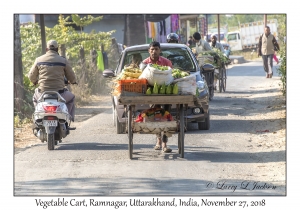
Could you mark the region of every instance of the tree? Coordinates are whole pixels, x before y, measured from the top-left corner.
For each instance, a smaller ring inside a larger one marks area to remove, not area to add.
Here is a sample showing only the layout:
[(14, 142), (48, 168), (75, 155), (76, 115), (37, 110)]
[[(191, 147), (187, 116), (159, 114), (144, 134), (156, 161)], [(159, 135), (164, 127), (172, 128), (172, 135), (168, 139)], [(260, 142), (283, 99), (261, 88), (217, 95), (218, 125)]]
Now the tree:
[(21, 43), (20, 28), (20, 24), (19, 15), (15, 13), (14, 18), (14, 103), (15, 111), (19, 116), (21, 118), (23, 118), (23, 116), (19, 114), (21, 114), (23, 105), (24, 97), (23, 76), (22, 62)]
[(81, 18), (80, 16), (76, 14), (72, 14), (71, 16), (72, 18), (72, 22), (76, 24), (76, 25), (80, 27), (82, 33), (82, 28), (85, 26), (89, 25), (93, 22), (96, 22), (102, 20), (103, 16), (94, 17), (91, 15), (85, 16)]

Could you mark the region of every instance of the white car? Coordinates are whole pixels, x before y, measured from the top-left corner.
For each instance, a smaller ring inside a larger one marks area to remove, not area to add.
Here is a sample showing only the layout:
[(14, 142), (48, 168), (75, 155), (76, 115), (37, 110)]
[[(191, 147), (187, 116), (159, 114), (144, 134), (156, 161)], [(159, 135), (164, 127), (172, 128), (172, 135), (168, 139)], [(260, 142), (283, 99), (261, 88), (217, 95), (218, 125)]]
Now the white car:
[[(188, 108), (186, 111), (185, 120), (190, 123), (197, 123), (200, 130), (209, 130), (210, 126), (209, 101), (209, 94), (206, 82), (204, 79), (197, 61), (190, 48), (184, 44), (170, 43), (160, 43), (161, 53), (162, 56), (172, 61), (173, 68), (179, 68), (189, 72), (196, 75), (196, 81), (202, 81), (204, 85), (203, 86), (199, 95), (199, 98), (201, 102), (201, 106), (197, 107), (193, 106)], [(143, 45), (139, 45), (128, 47), (124, 50), (120, 56), (119, 62), (115, 70), (106, 70), (102, 73), (104, 77), (115, 77), (120, 74), (125, 65), (130, 64), (131, 58), (133, 54), (139, 53), (142, 57), (142, 59), (146, 59), (149, 55), (148, 48), (149, 50), (149, 44), (145, 44)], [(114, 125), (116, 126), (116, 130), (117, 134), (125, 133), (125, 121), (126, 123), (125, 115), (124, 106), (119, 104), (116, 96), (112, 96), (112, 104)], [(141, 104), (140, 106), (136, 106), (135, 110), (139, 112), (142, 110), (149, 109), (149, 104)], [(176, 113), (176, 106), (172, 104), (171, 113), (172, 115)]]

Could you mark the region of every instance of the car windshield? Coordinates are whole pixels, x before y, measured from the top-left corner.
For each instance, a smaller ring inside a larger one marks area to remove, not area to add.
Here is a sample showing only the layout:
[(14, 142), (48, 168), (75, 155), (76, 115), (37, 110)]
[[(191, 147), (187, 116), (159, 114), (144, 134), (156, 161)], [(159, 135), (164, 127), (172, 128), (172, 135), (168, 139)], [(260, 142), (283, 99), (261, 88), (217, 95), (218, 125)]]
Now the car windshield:
[[(222, 32), (220, 35), (220, 41), (224, 41), (225, 36), (224, 35)], [(217, 38), (218, 38), (218, 34), (214, 34)]]
[[(196, 71), (196, 67), (191, 55), (186, 48), (162, 48), (161, 51), (161, 56), (162, 56), (170, 60), (172, 63), (173, 68), (178, 68), (185, 71), (195, 72)], [(123, 69), (125, 65), (130, 65), (134, 59), (138, 57), (142, 59), (143, 60), (149, 57), (149, 53), (147, 48), (146, 50), (140, 50), (127, 52), (123, 63), (122, 68)]]

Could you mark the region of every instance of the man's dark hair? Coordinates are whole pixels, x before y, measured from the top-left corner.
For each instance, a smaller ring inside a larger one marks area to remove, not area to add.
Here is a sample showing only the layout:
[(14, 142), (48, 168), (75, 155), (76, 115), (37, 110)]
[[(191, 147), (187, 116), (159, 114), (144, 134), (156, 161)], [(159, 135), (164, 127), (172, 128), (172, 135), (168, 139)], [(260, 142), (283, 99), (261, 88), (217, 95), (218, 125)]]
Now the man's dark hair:
[(159, 47), (160, 49), (160, 43), (156, 41), (152, 41), (149, 45), (149, 48), (154, 47)]
[(58, 48), (55, 48), (55, 47), (51, 45), (49, 49), (50, 50), (52, 50), (58, 52)]
[(270, 29), (270, 27), (268, 26), (266, 26), (264, 27)]
[(193, 35), (193, 38), (196, 40), (200, 40), (201, 38), (201, 36), (199, 32), (195, 32)]

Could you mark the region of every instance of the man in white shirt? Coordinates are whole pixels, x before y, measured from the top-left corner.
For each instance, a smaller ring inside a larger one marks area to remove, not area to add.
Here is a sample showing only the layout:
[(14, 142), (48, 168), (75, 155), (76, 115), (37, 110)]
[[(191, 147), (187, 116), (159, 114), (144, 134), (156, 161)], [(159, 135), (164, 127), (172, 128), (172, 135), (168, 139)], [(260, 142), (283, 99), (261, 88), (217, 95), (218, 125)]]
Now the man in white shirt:
[(195, 45), (195, 49), (196, 53), (195, 51), (196, 57), (200, 52), (207, 51), (211, 51), (212, 49), (208, 42), (205, 42), (207, 41), (201, 39), (201, 36), (199, 32), (195, 32), (193, 35), (193, 39), (195, 43), (196, 47)]

